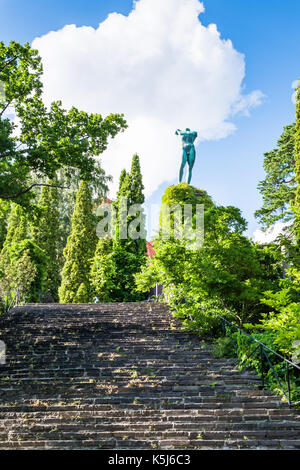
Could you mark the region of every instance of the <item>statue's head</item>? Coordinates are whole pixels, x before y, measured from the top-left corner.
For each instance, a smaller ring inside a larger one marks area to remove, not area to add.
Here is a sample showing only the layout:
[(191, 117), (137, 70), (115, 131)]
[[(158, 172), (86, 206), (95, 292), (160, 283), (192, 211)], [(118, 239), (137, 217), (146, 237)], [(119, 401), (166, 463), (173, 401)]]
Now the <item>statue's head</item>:
[(186, 128), (186, 131), (190, 132), (190, 129), (188, 128)]

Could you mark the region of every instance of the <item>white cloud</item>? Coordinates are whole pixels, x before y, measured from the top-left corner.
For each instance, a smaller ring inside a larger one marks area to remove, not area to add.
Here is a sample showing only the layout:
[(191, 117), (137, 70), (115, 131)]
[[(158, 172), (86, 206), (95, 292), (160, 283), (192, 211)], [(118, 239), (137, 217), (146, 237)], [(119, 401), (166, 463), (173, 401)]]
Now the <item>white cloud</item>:
[(278, 222), (265, 231), (260, 230), (258, 229), (253, 233), (253, 237), (254, 241), (260, 244), (265, 244), (274, 242), (277, 238), (280, 235), (284, 234), (286, 229), (291, 225), (291, 222)]
[(138, 0), (128, 17), (113, 12), (97, 28), (68, 25), (56, 32), (51, 32), (33, 41), (33, 46), (39, 50), (44, 64), (44, 86), (46, 103), (61, 98), (66, 108), (73, 105), (90, 112), (98, 112), (104, 115), (114, 112), (124, 113), (130, 128), (112, 142), (102, 158), (104, 169), (113, 176), (116, 186), (122, 167), (129, 168), (132, 155), (136, 152), (140, 155), (146, 191), (148, 196), (164, 181), (170, 181), (177, 176), (180, 162), (180, 138), (175, 136), (175, 129), (188, 127), (198, 131), (199, 140), (224, 138), (236, 129), (230, 119), (238, 112), (248, 113), (249, 108), (259, 105), (262, 99), (262, 92), (256, 91), (247, 95), (242, 92), (242, 85), (245, 74), (245, 57), (235, 50), (230, 40), (222, 40), (215, 24), (204, 27), (197, 16), (204, 11), (203, 4), (196, 0)]

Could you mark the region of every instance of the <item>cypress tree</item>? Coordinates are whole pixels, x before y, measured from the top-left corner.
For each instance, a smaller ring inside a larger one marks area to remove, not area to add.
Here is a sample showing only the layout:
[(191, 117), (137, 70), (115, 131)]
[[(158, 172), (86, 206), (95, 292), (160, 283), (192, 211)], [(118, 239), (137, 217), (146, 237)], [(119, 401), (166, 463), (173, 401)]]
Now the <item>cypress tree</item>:
[(59, 218), (58, 205), (59, 201), (58, 192), (58, 188), (54, 187), (44, 186), (42, 189), (39, 204), (39, 208), (40, 212), (39, 217), (36, 223), (32, 228), (32, 234), (33, 240), (45, 253), (48, 259), (47, 268), (47, 276), (44, 283), (45, 293), (49, 293), (54, 300), (58, 301), (58, 289), (60, 282), (59, 242), (60, 238), (59, 225)]
[(296, 188), (295, 206), (296, 214), (296, 233), (298, 245), (299, 248), (300, 242), (300, 81), (296, 93), (296, 119), (295, 142), (295, 171), (297, 187)]
[(280, 220), (285, 222), (294, 219), (295, 215), (291, 209), (290, 204), (295, 198), (295, 124), (291, 124), (284, 127), (283, 132), (280, 137), (275, 148), (271, 151), (264, 154), (264, 160), (265, 178), (259, 183), (258, 188), (262, 196), (263, 204), (261, 208), (255, 212), (255, 217), (257, 217), (264, 228), (268, 228)]
[(297, 205), (300, 205), (300, 82), (296, 93), (296, 122), (295, 143), (295, 153), (296, 178), (297, 184), (296, 197), (296, 201)]
[(94, 255), (97, 240), (95, 218), (93, 214), (93, 208), (91, 194), (88, 186), (86, 182), (82, 182), (77, 193), (75, 206), (72, 218), (72, 228), (64, 252), (65, 263), (62, 272), (62, 282), (59, 291), (59, 298), (61, 303), (85, 303), (91, 301), (90, 274), (91, 262)]
[(139, 157), (136, 153), (133, 157), (130, 176), (131, 176), (131, 203), (134, 204), (143, 204), (145, 200), (144, 193), (143, 195), (144, 186), (142, 181), (142, 177)]

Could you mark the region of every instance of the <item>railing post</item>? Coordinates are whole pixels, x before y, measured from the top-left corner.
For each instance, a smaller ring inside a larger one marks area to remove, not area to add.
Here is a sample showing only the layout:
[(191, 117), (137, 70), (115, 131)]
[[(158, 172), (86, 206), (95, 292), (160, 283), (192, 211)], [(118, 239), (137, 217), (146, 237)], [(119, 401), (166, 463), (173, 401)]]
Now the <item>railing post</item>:
[(226, 325), (224, 319), (222, 319), (222, 327), (224, 336), (226, 336)]
[(288, 399), (290, 409), (292, 407), (291, 396), (290, 380), (289, 365), (286, 361), (286, 374), (287, 378), (288, 392)]
[(262, 388), (264, 388), (264, 378), (263, 361), (263, 347), (264, 346), (260, 345), (260, 351), (261, 367), (261, 376), (262, 384)]

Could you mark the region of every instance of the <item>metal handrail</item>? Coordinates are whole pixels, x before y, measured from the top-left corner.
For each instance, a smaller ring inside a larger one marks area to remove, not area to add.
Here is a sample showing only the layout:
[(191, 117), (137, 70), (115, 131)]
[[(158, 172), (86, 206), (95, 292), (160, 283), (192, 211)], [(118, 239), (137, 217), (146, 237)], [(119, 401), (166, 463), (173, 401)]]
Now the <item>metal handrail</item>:
[[(246, 336), (254, 342), (258, 344), (258, 347), (246, 358), (249, 359), (256, 350), (260, 349), (261, 372), (262, 386), (263, 389), (265, 380), (263, 366), (263, 357), (265, 356), (268, 362), (270, 368), (274, 374), (277, 381), (285, 397), (290, 408), (291, 408), (293, 404), (291, 397), (290, 376), (290, 372), (289, 367), (292, 366), (296, 369), (300, 371), (300, 367), (296, 364), (292, 362), (266, 345), (250, 335), (236, 325), (229, 321), (220, 314), (216, 314), (223, 322), (233, 327)], [(287, 393), (285, 392), (281, 382), (267, 354), (266, 350), (269, 351), (281, 359), (281, 361), (284, 361), (286, 365), (286, 372), (287, 384), (288, 388)], [(232, 343), (233, 341), (233, 346), (239, 360), (240, 360), (239, 354), (231, 336)], [(189, 299), (187, 300), (193, 303), (196, 303), (194, 299)], [(187, 301), (186, 296), (183, 296), (186, 303)], [(300, 402), (294, 402), (294, 405), (300, 403)]]
[[(245, 336), (247, 336), (253, 342), (258, 344), (258, 347), (246, 358), (249, 359), (253, 353), (260, 349), (261, 378), (262, 382), (262, 388), (264, 388), (265, 379), (264, 374), (263, 365), (263, 361), (264, 355), (267, 360), (269, 365), (269, 366), (273, 373), (285, 397), (290, 408), (292, 407), (291, 390), (290, 370), (290, 366), (292, 366), (296, 369), (300, 370), (300, 367), (296, 364), (287, 359), (273, 349), (268, 346), (257, 339), (250, 335), (233, 323), (229, 321), (221, 315), (217, 314), (218, 317), (225, 323), (229, 325), (237, 330)], [(278, 376), (271, 362), (266, 350), (269, 351), (276, 356), (280, 358), (280, 360), (285, 362), (286, 366), (286, 377), (288, 389), (286, 393)], [(240, 359), (237, 349), (234, 347), (235, 351), (237, 355), (238, 359)], [(299, 403), (300, 402), (295, 402), (294, 405)]]

